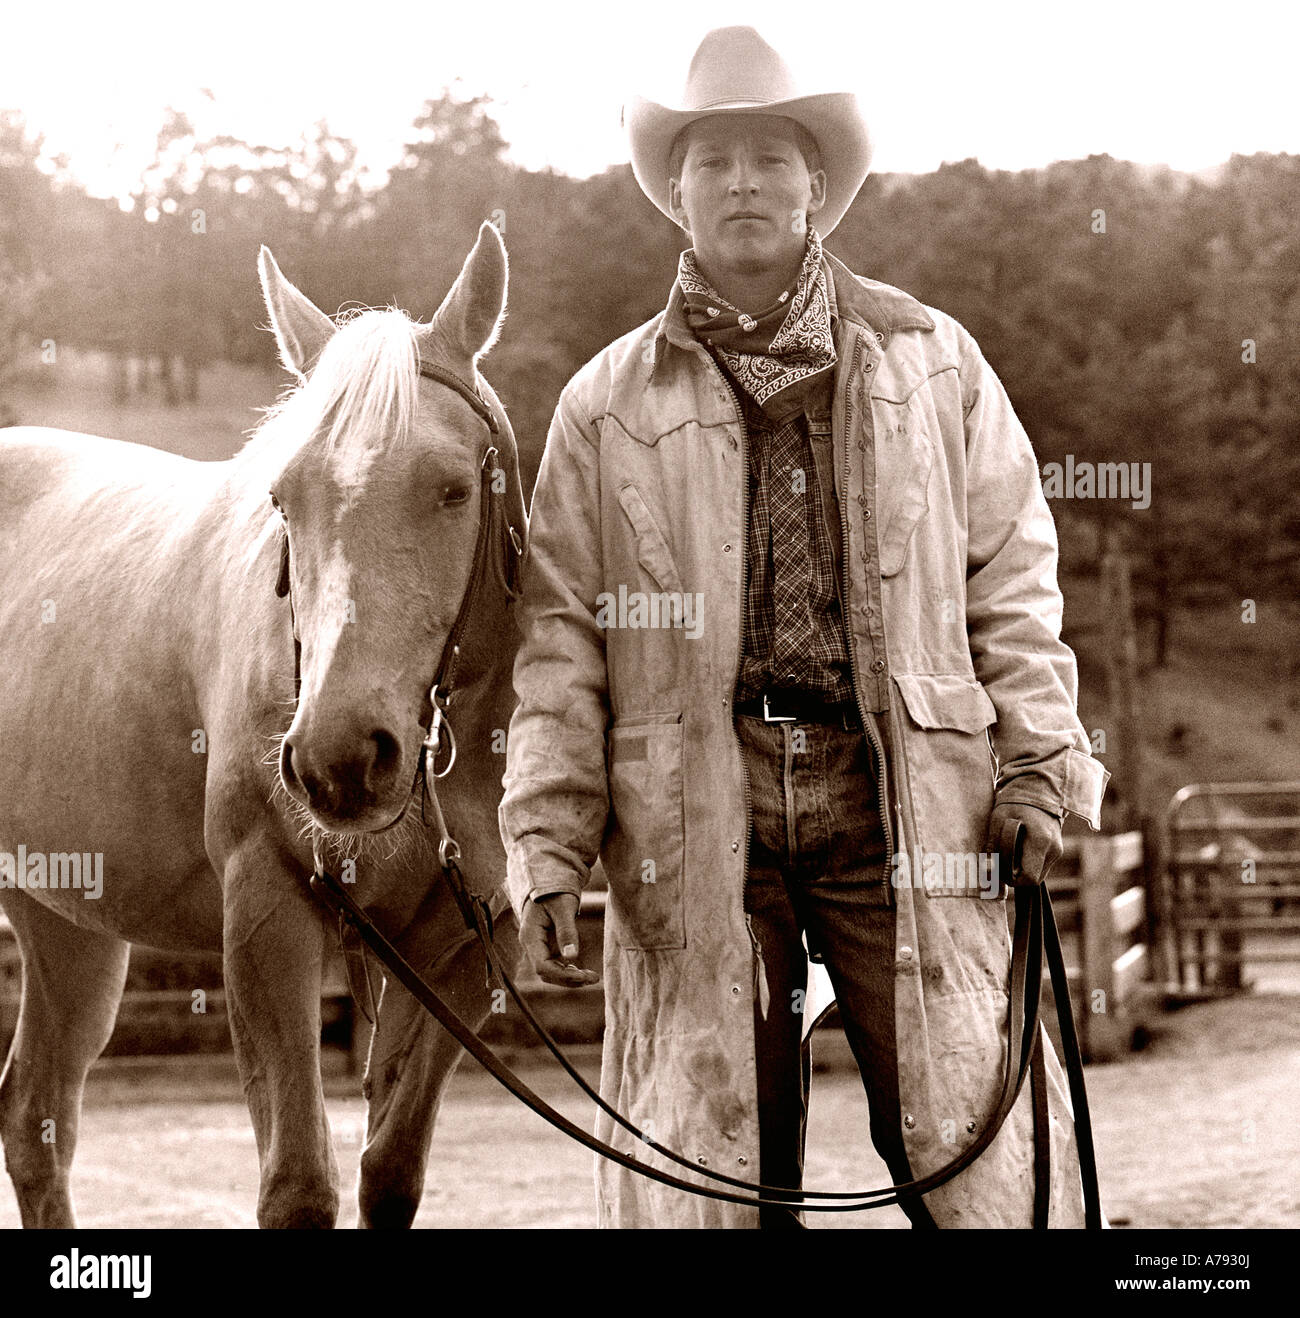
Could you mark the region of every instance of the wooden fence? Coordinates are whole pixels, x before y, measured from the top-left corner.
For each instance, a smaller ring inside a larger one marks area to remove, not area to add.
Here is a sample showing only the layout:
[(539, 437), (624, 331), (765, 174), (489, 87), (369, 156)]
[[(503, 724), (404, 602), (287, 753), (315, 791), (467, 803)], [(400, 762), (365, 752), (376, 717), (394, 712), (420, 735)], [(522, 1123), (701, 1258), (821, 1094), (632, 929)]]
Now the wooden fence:
[[(1153, 988), (1145, 982), (1150, 968), (1146, 866), (1142, 835), (1135, 831), (1111, 836), (1091, 835), (1067, 840), (1065, 853), (1048, 878), (1062, 937), (1076, 1022), (1085, 1056), (1091, 1060), (1113, 1058), (1128, 1050), (1133, 1032), (1148, 1009)], [(130, 988), (124, 998), (116, 1049), (152, 1046), (161, 1051), (225, 1048), (224, 998), (218, 981), (207, 989), (206, 1012), (200, 1017), (192, 1014), (192, 988)], [(521, 967), (518, 980), (547, 1026), (564, 1042), (597, 1041), (604, 1022), (600, 989), (568, 990), (543, 985)], [(339, 958), (330, 958), (321, 1003), (326, 1037), (347, 1049), (353, 1069), (360, 1065), (368, 1037), (367, 1023), (351, 1002)], [(4, 1045), (16, 1019), (19, 966), (11, 935), (0, 916), (0, 1046)], [(582, 964), (600, 970), (606, 892), (584, 892), (579, 915)], [(525, 1046), (531, 1041), (515, 1011), (487, 1020), (484, 1036), (499, 1044)], [(1055, 1034), (1050, 983), (1044, 975), (1044, 1017)], [(180, 983), (196, 983), (196, 967), (180, 977)]]

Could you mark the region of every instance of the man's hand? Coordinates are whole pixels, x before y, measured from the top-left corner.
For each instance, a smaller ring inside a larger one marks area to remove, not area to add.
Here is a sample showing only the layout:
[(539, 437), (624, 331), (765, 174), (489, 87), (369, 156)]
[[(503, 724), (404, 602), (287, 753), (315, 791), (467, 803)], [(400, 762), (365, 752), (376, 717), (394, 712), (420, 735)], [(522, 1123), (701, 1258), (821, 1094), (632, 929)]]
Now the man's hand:
[(576, 917), (580, 899), (570, 893), (556, 893), (525, 903), (520, 928), (520, 943), (533, 969), (544, 982), (566, 987), (580, 987), (598, 982), (598, 975), (572, 964), (579, 952)]
[(988, 854), (1009, 855), (1018, 823), (1023, 823), (1026, 831), (1018, 873), (1001, 873), (1001, 865), (998, 878), (1004, 886), (1032, 886), (1043, 882), (1052, 866), (1062, 853), (1062, 824), (1052, 813), (1033, 805), (1010, 802), (996, 805), (990, 815), (983, 850)]

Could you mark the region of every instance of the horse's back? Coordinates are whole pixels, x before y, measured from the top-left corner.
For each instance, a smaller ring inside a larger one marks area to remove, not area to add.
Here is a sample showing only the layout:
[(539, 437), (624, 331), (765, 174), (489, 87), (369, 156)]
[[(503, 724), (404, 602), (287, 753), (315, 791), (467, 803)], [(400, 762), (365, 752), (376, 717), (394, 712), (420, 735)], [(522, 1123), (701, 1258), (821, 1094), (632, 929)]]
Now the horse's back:
[(189, 485), (202, 475), (194, 461), (152, 447), (54, 428), (22, 426), (0, 429), (0, 506), (9, 516), (18, 515), (35, 500), (63, 498), (75, 503), (78, 497), (102, 490), (156, 487), (160, 490)]

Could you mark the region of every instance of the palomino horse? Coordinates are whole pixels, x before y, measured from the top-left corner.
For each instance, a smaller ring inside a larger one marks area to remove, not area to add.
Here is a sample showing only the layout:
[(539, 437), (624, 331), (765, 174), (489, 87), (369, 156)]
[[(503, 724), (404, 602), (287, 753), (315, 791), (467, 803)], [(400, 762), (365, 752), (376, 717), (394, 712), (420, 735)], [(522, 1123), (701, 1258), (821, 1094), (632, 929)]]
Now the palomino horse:
[[(470, 1021), (481, 1023), (490, 1008), (482, 957), (438, 871), (413, 788), (433, 672), (469, 581), (484, 488), (479, 471), (492, 440), (509, 523), (523, 533), (525, 518), (514, 440), (500, 402), (475, 370), (504, 317), (507, 258), (499, 236), (487, 225), (432, 322), (420, 325), (398, 310), (366, 310), (337, 325), (285, 280), (266, 248), (258, 266), (283, 364), (300, 379), (234, 459), (204, 464), (139, 446), (33, 427), (0, 433), (0, 860), (3, 904), (22, 948), (23, 996), (17, 1032), (0, 1086), (0, 1135), (25, 1226), (73, 1225), (69, 1183), (85, 1076), (113, 1030), (132, 941), (164, 948), (222, 949), (232, 1035), (259, 1151), (261, 1226), (333, 1226), (340, 1192), (318, 1067), (322, 960), (334, 931), (308, 889), (314, 835), (334, 872), (355, 876), (354, 895)], [(438, 1096), (462, 1053), (398, 985), (385, 983), (364, 1085), (370, 1108), (358, 1190), (363, 1225), (409, 1226), (420, 1200)], [(497, 821), (517, 630), (500, 570), (477, 592), (462, 644), (452, 709), (459, 759), (439, 792), (469, 887), (501, 910), (504, 861)], [(288, 527), (291, 594), (301, 648), (301, 693), (294, 709), (295, 655), (288, 602), (275, 594), (284, 528)], [(500, 434), (452, 387), (418, 373), (425, 366), (453, 373), (488, 402)], [(513, 957), (515, 932), (499, 928)]]

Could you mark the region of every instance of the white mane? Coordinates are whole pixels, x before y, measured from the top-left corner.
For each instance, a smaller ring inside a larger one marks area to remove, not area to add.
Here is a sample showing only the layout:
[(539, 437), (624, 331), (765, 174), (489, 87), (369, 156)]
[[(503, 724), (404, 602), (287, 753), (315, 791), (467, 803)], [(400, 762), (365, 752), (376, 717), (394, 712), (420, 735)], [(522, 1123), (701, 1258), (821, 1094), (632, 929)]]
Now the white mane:
[(398, 309), (360, 308), (345, 312), (340, 326), (327, 343), (306, 382), (295, 385), (271, 407), (239, 455), (257, 463), (261, 457), (280, 467), (305, 443), (323, 434), (327, 454), (338, 448), (364, 450), (403, 445), (409, 437), (416, 406), (418, 379), (418, 335), (427, 330)]

